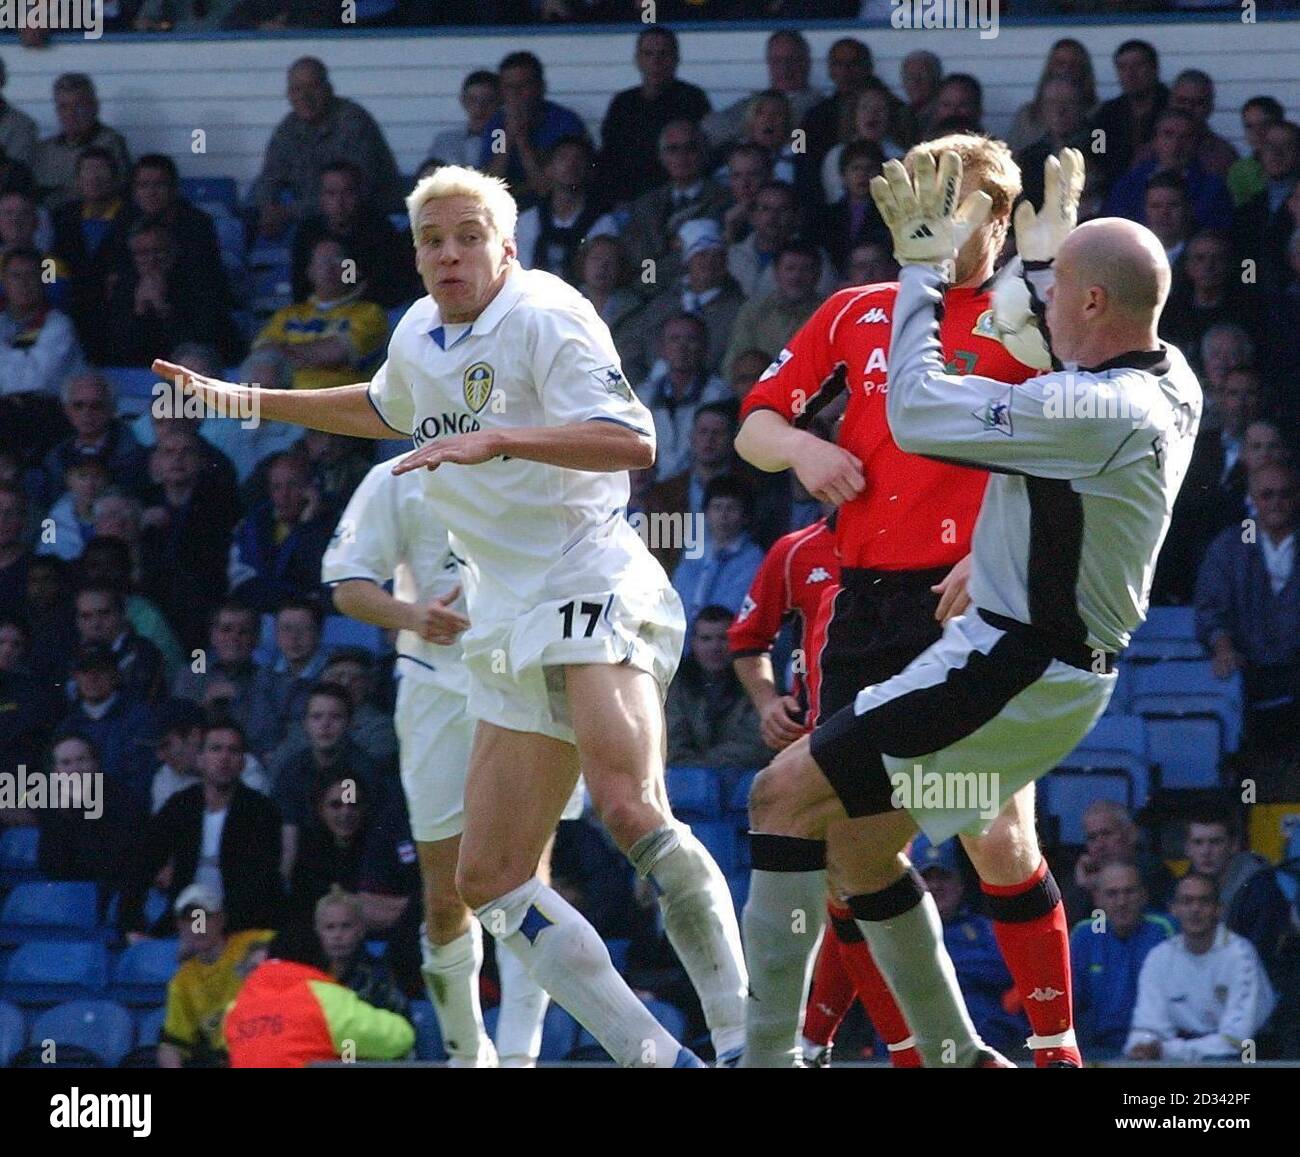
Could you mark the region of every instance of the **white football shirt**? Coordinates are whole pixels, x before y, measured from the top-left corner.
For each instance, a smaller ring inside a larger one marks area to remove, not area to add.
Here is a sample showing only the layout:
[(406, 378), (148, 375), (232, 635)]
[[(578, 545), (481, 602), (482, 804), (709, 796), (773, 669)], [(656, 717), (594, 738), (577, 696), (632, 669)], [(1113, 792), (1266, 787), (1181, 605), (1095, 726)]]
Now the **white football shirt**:
[[(374, 466), (355, 490), (338, 523), (322, 563), (322, 582), (330, 586), (355, 578), (382, 585), (392, 578), (394, 596), (404, 602), (423, 603), (445, 596), (459, 584), (462, 594), (450, 607), (465, 615), (466, 593), (473, 585), (473, 572), (450, 549), (447, 530), (438, 517), (435, 507), (426, 499), (419, 472), (394, 477), (391, 460)], [(468, 677), (463, 665), (460, 643), (444, 646), (428, 642), (412, 631), (401, 631), (397, 640), (397, 656), (418, 668), (421, 675), (437, 685), (463, 695), (468, 693)]]
[[(626, 382), (610, 332), (588, 301), (557, 276), (515, 266), (496, 297), (472, 324), (449, 338), (434, 301), (426, 296), (410, 308), (393, 333), (386, 360), (370, 383), (369, 397), (384, 422), (421, 446), (430, 440), (490, 428), (554, 426), (592, 420), (616, 422), (654, 439), (653, 419)], [(474, 627), (510, 619), (543, 602), (609, 591), (626, 584), (649, 589), (667, 586), (667, 579), (622, 513), (630, 494), (627, 471), (581, 471), (500, 456), (477, 466), (448, 465), (419, 473), (428, 502), (450, 531), (452, 548), (476, 565), (479, 582), (468, 603)]]

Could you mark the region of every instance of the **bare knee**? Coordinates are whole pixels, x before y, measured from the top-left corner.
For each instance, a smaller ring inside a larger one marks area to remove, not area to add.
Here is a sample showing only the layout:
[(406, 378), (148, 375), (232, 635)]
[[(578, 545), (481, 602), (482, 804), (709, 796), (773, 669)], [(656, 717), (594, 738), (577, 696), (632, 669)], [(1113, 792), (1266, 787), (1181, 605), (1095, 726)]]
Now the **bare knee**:
[(648, 784), (644, 790), (629, 776), (613, 776), (599, 779), (594, 783), (588, 777), (588, 784), (593, 803), (603, 825), (617, 846), (624, 851), (630, 849), (639, 839), (667, 823), (669, 818), (654, 801), (655, 795)]
[(461, 901), (470, 909), (476, 911), (524, 884), (532, 874), (528, 866), (516, 865), (505, 859), (482, 860), (472, 857), (463, 857), (456, 872), (456, 890)]
[(980, 837), (963, 837), (963, 842), (981, 879), (990, 884), (1008, 886), (1020, 883), (1029, 877), (1038, 867), (1041, 857), (1033, 824), (1026, 823), (1012, 811), (1006, 810), (998, 816), (986, 834)]

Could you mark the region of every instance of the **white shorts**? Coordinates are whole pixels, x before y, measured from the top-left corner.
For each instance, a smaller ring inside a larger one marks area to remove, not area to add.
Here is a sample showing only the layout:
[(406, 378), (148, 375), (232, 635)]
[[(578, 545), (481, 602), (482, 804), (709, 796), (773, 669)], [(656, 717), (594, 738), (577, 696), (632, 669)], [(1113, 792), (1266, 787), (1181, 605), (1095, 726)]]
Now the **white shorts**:
[(563, 667), (574, 664), (630, 665), (654, 676), (663, 701), (680, 660), (685, 634), (685, 617), (680, 599), (672, 586), (655, 586), (645, 590), (623, 588), (542, 603), (513, 620), (472, 626), (462, 638), (465, 665), (470, 677), (469, 712), (476, 718), (507, 729), (542, 734), (572, 744), (575, 740), (568, 707)]
[(1055, 768), (1078, 744), (1106, 708), (1116, 683), (1116, 673), (1080, 667), (1048, 654), (1044, 646), (1020, 632), (1001, 629), (973, 611), (947, 623), (943, 636), (900, 673), (857, 694), (855, 701), (823, 722), (813, 733), (811, 753), (835, 789), (850, 816), (877, 814), (904, 807), (935, 844), (960, 832), (977, 835), (987, 830), (1001, 807), (1015, 792)]
[[(463, 832), (465, 786), (476, 720), (468, 714), (466, 697), (425, 678), (408, 666), (399, 679), (394, 721), (399, 743), (400, 772), (413, 838), (419, 842), (439, 842)], [(568, 821), (581, 817), (585, 798), (583, 781), (579, 780), (561, 818)]]

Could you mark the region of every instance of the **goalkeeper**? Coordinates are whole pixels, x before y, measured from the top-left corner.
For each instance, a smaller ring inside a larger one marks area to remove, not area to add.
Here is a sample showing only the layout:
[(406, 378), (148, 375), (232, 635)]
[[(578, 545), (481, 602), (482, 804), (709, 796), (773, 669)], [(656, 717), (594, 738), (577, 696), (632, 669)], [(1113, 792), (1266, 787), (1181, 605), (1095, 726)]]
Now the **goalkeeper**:
[[(941, 636), (943, 622), (966, 610), (969, 543), (988, 477), (984, 472), (903, 453), (895, 444), (886, 419), (887, 371), (896, 283), (844, 289), (824, 302), (745, 399), (736, 450), (749, 462), (769, 472), (791, 468), (814, 497), (840, 506), (836, 531), (843, 578), (830, 612), (822, 663), (821, 721), (851, 703), (861, 688), (894, 676)], [(1005, 144), (980, 136), (954, 134), (916, 147), (906, 162), (956, 151), (968, 176), (963, 192), (981, 189), (993, 202), (988, 220), (973, 231), (957, 256), (953, 286), (945, 295), (940, 337), (948, 371), (1019, 383), (1050, 366), (1050, 354), (1033, 316), (1057, 249), (1075, 222), (1084, 175), (1082, 154), (1070, 149), (1047, 161), (1043, 211), (1022, 203), (1015, 216), (1019, 260), (1004, 271), (993, 294), (988, 291), (1020, 188), (1020, 174)], [(1079, 1065), (1073, 1032), (1067, 925), (1059, 890), (1037, 846), (1032, 783), (1010, 800), (984, 837), (963, 839), (982, 882), (997, 938), (1031, 1023), (1036, 1065)], [(854, 874), (855, 857), (864, 851), (844, 825), (831, 824), (825, 842), (755, 832), (751, 841), (754, 876), (743, 924), (751, 979), (745, 1065), (768, 1066), (796, 1064), (799, 1020), (817, 928), (792, 933), (788, 914), (769, 922), (797, 880), (821, 879), (829, 853), (830, 882)], [(827, 443), (797, 428), (804, 413), (825, 406), (828, 394), (845, 384), (850, 391), (838, 444)], [(867, 967), (858, 995), (879, 1023), (903, 1023), (888, 987)], [(865, 953), (857, 926), (844, 909), (833, 905), (829, 934), (842, 938), (850, 952)], [(894, 1032), (900, 1049), (913, 1045), (906, 1032)]]

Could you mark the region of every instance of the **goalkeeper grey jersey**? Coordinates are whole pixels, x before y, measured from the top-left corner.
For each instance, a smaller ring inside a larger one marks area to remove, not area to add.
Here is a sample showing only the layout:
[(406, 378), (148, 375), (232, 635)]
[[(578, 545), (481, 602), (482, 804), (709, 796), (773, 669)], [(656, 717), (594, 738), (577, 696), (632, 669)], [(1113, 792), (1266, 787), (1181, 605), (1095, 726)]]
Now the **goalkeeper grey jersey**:
[(895, 442), (906, 451), (993, 471), (973, 536), (970, 594), (975, 607), (1028, 624), (1058, 642), (1114, 653), (1122, 649), (1144, 619), (1155, 562), (1169, 524), (1173, 504), (1188, 467), (1202, 411), (1201, 388), (1181, 353), (1172, 346), (1120, 356), (1102, 366), (1045, 373), (1014, 386), (987, 378), (945, 374), (938, 334), (943, 285), (939, 271), (925, 266), (903, 267), (894, 313), (887, 412)]

